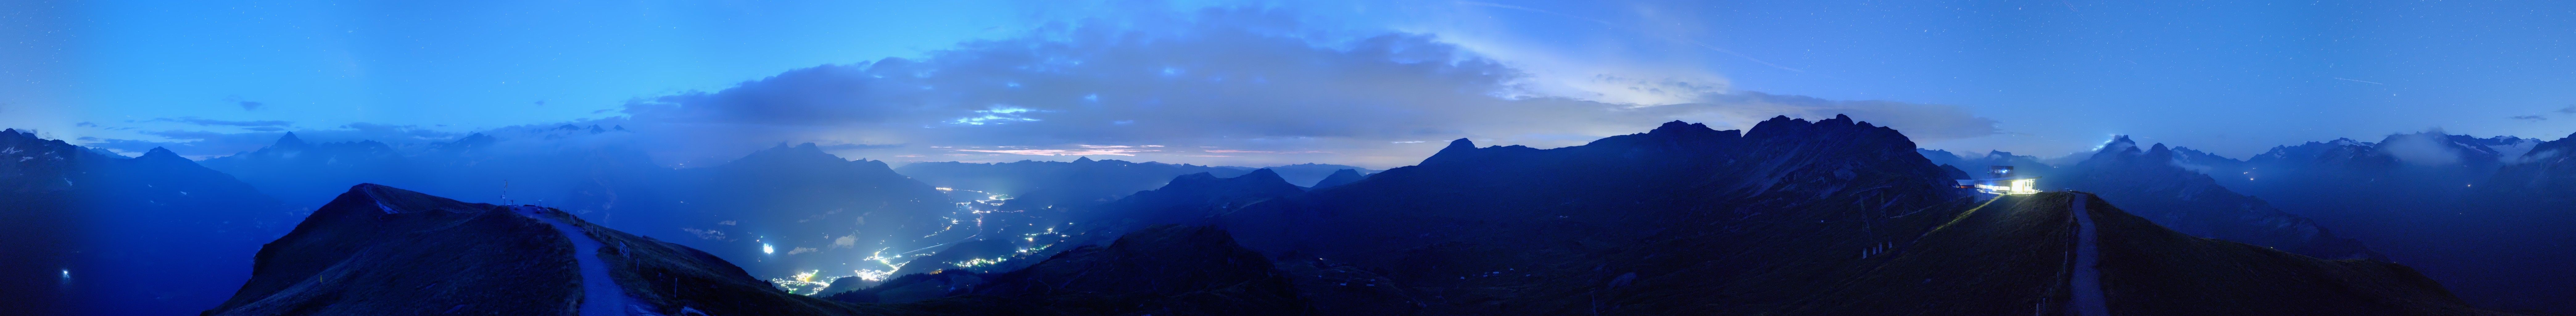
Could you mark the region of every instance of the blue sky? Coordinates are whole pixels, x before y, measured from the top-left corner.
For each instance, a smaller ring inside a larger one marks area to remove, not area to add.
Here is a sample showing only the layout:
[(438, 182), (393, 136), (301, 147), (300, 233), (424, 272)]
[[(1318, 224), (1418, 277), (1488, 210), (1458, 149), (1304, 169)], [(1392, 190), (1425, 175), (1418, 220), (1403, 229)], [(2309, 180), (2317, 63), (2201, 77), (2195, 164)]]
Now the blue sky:
[[(1455, 137), (1491, 144), (1570, 145), (1679, 118), (1734, 128), (1771, 115), (1814, 117), (1843, 113), (1904, 129), (1928, 148), (2052, 155), (2089, 148), (2119, 133), (2243, 158), (2275, 145), (2441, 128), (2451, 133), (2556, 138), (2576, 131), (2576, 5), (2543, 1), (2171, 2), (2053, 1), (1900, 2), (1670, 1), (930, 2), (653, 2), (514, 1), (425, 3), (28, 1), (8, 3), (6, 81), (0, 89), (0, 125), (41, 129), (53, 136), (125, 151), (166, 145), (191, 156), (229, 155), (291, 130), (318, 140), (425, 141), (522, 125), (630, 124), (652, 138), (700, 138), (659, 155), (673, 163), (720, 158), (782, 141), (837, 144), (844, 155), (902, 161), (1056, 159), (1121, 147), (1103, 158), (1237, 164), (1340, 162), (1382, 167), (1407, 164)], [(1049, 60), (1086, 61), (1038, 71)]]

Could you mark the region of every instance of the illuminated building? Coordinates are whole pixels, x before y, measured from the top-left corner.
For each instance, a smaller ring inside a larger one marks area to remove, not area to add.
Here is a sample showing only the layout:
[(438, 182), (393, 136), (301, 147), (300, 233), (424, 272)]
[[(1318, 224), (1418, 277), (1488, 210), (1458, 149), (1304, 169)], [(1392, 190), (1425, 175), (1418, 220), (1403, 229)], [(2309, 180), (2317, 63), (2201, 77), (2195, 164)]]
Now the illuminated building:
[(2040, 191), (2034, 188), (2037, 177), (2024, 177), (2013, 174), (2014, 166), (1991, 166), (1989, 170), (1989, 177), (1981, 179), (1969, 179), (1957, 180), (1960, 188), (1974, 188), (1984, 193), (1995, 194), (2033, 194)]

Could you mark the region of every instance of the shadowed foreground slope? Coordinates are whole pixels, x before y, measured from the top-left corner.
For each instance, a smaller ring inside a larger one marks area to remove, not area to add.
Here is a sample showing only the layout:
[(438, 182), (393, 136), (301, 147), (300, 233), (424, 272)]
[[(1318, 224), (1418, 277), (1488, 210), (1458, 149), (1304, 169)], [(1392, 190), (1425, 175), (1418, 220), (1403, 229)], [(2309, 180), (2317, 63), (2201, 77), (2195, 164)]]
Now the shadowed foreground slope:
[[(1065, 252), (1018, 271), (986, 274), (952, 271), (915, 275), (863, 293), (872, 300), (890, 290), (924, 292), (913, 296), (932, 300), (893, 304), (838, 302), (784, 292), (719, 258), (682, 246), (600, 227), (558, 210), (531, 206), (510, 207), (459, 201), (368, 183), (351, 188), (288, 234), (260, 250), (252, 278), (229, 300), (203, 315), (1048, 315), (1128, 315), (1138, 313), (1195, 315), (1300, 314), (1308, 309), (1286, 278), (1259, 254), (1235, 245), (1227, 233), (1202, 226), (1153, 226), (1131, 234), (1106, 247), (1083, 247)], [(929, 278), (968, 277), (984, 287), (904, 289)], [(585, 304), (586, 298), (622, 298), (617, 304)], [(594, 242), (595, 253), (576, 253), (577, 243)], [(585, 289), (623, 289), (621, 294), (585, 293)], [(615, 286), (584, 286), (589, 282), (616, 282)]]
[(1923, 235), (1909, 250), (1875, 261), (1837, 269), (1845, 282), (1831, 282), (1823, 291), (1775, 310), (1796, 314), (1849, 315), (1939, 314), (1943, 315), (2042, 314), (2063, 314), (2071, 298), (2076, 227), (2070, 206), (2081, 199), (2097, 227), (2102, 290), (2112, 315), (2508, 315), (2472, 309), (2433, 281), (2402, 265), (2374, 260), (2325, 260), (2245, 244), (2180, 234), (2124, 212), (2107, 201), (2086, 194), (2051, 192), (2028, 196), (2005, 197), (1959, 215)]
[[(317, 211), (292, 232), (261, 249), (251, 279), (232, 299), (208, 311), (206, 315), (571, 315), (583, 295), (581, 282), (618, 282), (635, 304), (628, 309), (677, 316), (689, 311), (715, 315), (841, 315), (870, 314), (855, 306), (784, 293), (744, 273), (741, 269), (703, 252), (595, 226), (555, 209), (535, 209), (527, 215), (491, 204), (467, 203), (379, 185), (358, 185)], [(604, 244), (596, 254), (575, 254), (566, 234), (532, 216), (543, 216), (581, 228), (587, 236)], [(574, 255), (594, 255), (603, 260), (616, 280), (585, 280), (579, 276)]]

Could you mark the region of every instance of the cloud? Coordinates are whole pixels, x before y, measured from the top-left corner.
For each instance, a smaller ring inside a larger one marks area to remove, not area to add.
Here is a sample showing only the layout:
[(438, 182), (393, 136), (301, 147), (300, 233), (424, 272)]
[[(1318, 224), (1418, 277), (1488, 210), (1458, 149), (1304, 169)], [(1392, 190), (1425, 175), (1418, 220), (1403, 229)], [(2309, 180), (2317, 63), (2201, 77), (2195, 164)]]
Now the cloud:
[(1318, 151), (1265, 151), (1243, 150), (1206, 150), (1203, 152), (1214, 153), (1253, 153), (1276, 154), (1303, 154), (1326, 153), (1330, 153), (1332, 152)]
[[(560, 124), (622, 126), (613, 136), (558, 136), (634, 142), (664, 164), (701, 164), (726, 160), (782, 142), (815, 142), (842, 156), (1009, 160), (1014, 156), (1134, 155), (1139, 160), (1256, 165), (1328, 162), (1386, 167), (1408, 165), (1439, 149), (1442, 139), (1470, 138), (1492, 143), (1550, 147), (1578, 145), (1606, 136), (1643, 132), (1671, 119), (1700, 122), (1724, 129), (1746, 128), (1775, 114), (1819, 119), (1841, 114), (1904, 130), (1919, 141), (1976, 137), (1999, 133), (1995, 122), (1956, 106), (1883, 101), (1845, 101), (1729, 90), (1714, 74), (1658, 71), (1590, 73), (1543, 78), (1518, 65), (1434, 35), (1376, 30), (1347, 31), (1331, 26), (1310, 26), (1282, 9), (1221, 9), (1055, 24), (1013, 36), (965, 42), (911, 57), (795, 69), (711, 91), (690, 91), (634, 99), (615, 108), (613, 117), (485, 130), (542, 134)], [(221, 154), (263, 146), (278, 135), (265, 129), (230, 136), (190, 135), (156, 144), (181, 143)], [(420, 132), (385, 126), (352, 124), (330, 129), (344, 135), (370, 135), (402, 142), (461, 135)], [(326, 135), (297, 131), (310, 140)], [(1164, 146), (1202, 150), (1154, 150)]]
[[(966, 42), (917, 57), (796, 69), (714, 91), (696, 91), (639, 99), (625, 104), (613, 120), (668, 143), (656, 157), (728, 157), (781, 141), (868, 144), (936, 144), (962, 146), (1032, 146), (1028, 148), (960, 150), (1015, 155), (1142, 155), (1169, 158), (1197, 156), (1174, 152), (1100, 150), (1134, 143), (1222, 147), (1234, 153), (1340, 153), (1355, 163), (1406, 165), (1437, 148), (1407, 145), (1424, 140), (1468, 137), (1537, 146), (1576, 145), (1604, 136), (1642, 132), (1664, 121), (1680, 119), (1739, 129), (1774, 115), (1821, 117), (1844, 114), (1901, 129), (1926, 141), (1997, 134), (1996, 122), (1955, 106), (1882, 101), (1839, 101), (1787, 95), (1723, 91), (1722, 83), (1612, 75), (1595, 76), (1594, 81), (1673, 103), (1645, 104), (1593, 100), (1584, 95), (1557, 95), (1525, 88), (1529, 73), (1428, 35), (1394, 32), (1319, 34), (1286, 13), (1269, 10), (1208, 10), (1177, 18), (1067, 24), (1034, 30), (1024, 36)], [(862, 148), (867, 153), (923, 155), (945, 150)], [(1255, 156), (1263, 162), (1302, 162), (1319, 158)]]
[(256, 110), (264, 106), (265, 104), (261, 102), (246, 100), (242, 97), (238, 96), (229, 96), (223, 99), (225, 102), (232, 103), (240, 107), (245, 111), (251, 111)]
[(2562, 108), (2538, 114), (2514, 116), (2508, 118), (2512, 119), (2532, 121), (2542, 121), (2548, 119), (2547, 115), (2554, 113), (2560, 115), (2567, 115), (2576, 114), (2576, 105), (2570, 105)]
[(2442, 138), (2448, 135), (2439, 128), (2421, 133), (2393, 135), (2379, 144), (2378, 149), (2402, 161), (2419, 165), (2438, 166), (2456, 165), (2462, 162), (2462, 154), (2458, 149), (2446, 145)]
[(1021, 155), (1054, 156), (1078, 156), (1101, 155), (1136, 156), (1135, 153), (1150, 152), (1159, 152), (1159, 150), (1102, 149), (1015, 149), (993, 150), (973, 150), (954, 150), (960, 152), (970, 152), (999, 153)]
[[(173, 130), (143, 131), (139, 134), (160, 139), (100, 138), (86, 145), (122, 152), (141, 153), (155, 147), (164, 147), (187, 156), (196, 157), (220, 156), (255, 150), (275, 143), (288, 130), (281, 126), (252, 126), (243, 128), (252, 132), (223, 132), (196, 130)], [(420, 145), (432, 142), (450, 140), (467, 134), (424, 128), (418, 126), (365, 123), (352, 123), (329, 129), (306, 129), (293, 131), (301, 138), (309, 142), (377, 141), (400, 146)]]
[(848, 150), (877, 149), (894, 148), (902, 147), (904, 145), (892, 144), (845, 144), (837, 144), (821, 145), (817, 148), (827, 150), (837, 151)]
[(206, 126), (262, 127), (263, 126), (275, 126), (279, 127), (292, 125), (292, 122), (275, 120), (232, 121), (226, 120), (203, 119), (196, 117), (181, 117), (179, 118), (160, 118), (144, 121), (145, 122), (175, 122)]

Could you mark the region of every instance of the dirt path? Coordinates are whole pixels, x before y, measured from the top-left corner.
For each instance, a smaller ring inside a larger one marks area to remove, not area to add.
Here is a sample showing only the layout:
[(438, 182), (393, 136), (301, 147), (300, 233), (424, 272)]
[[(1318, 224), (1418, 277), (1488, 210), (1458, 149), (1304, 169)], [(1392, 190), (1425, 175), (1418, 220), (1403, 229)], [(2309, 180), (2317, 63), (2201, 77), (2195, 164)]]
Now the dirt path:
[(2097, 245), (2098, 235), (2094, 223), (2085, 208), (2090, 196), (2078, 193), (2073, 200), (2071, 211), (2078, 225), (2076, 257), (2074, 263), (2075, 272), (2070, 283), (2073, 292), (2068, 314), (2082, 316), (2108, 316), (2106, 300), (2100, 281), (2100, 272), (2097, 267), (2099, 252)]
[(597, 255), (603, 244), (587, 235), (581, 228), (540, 214), (537, 207), (517, 206), (511, 209), (519, 214), (551, 225), (564, 235), (575, 246), (575, 255), (581, 276), (584, 298), (578, 309), (578, 315), (587, 316), (622, 316), (627, 315), (629, 300), (622, 289), (609, 274), (609, 270)]

